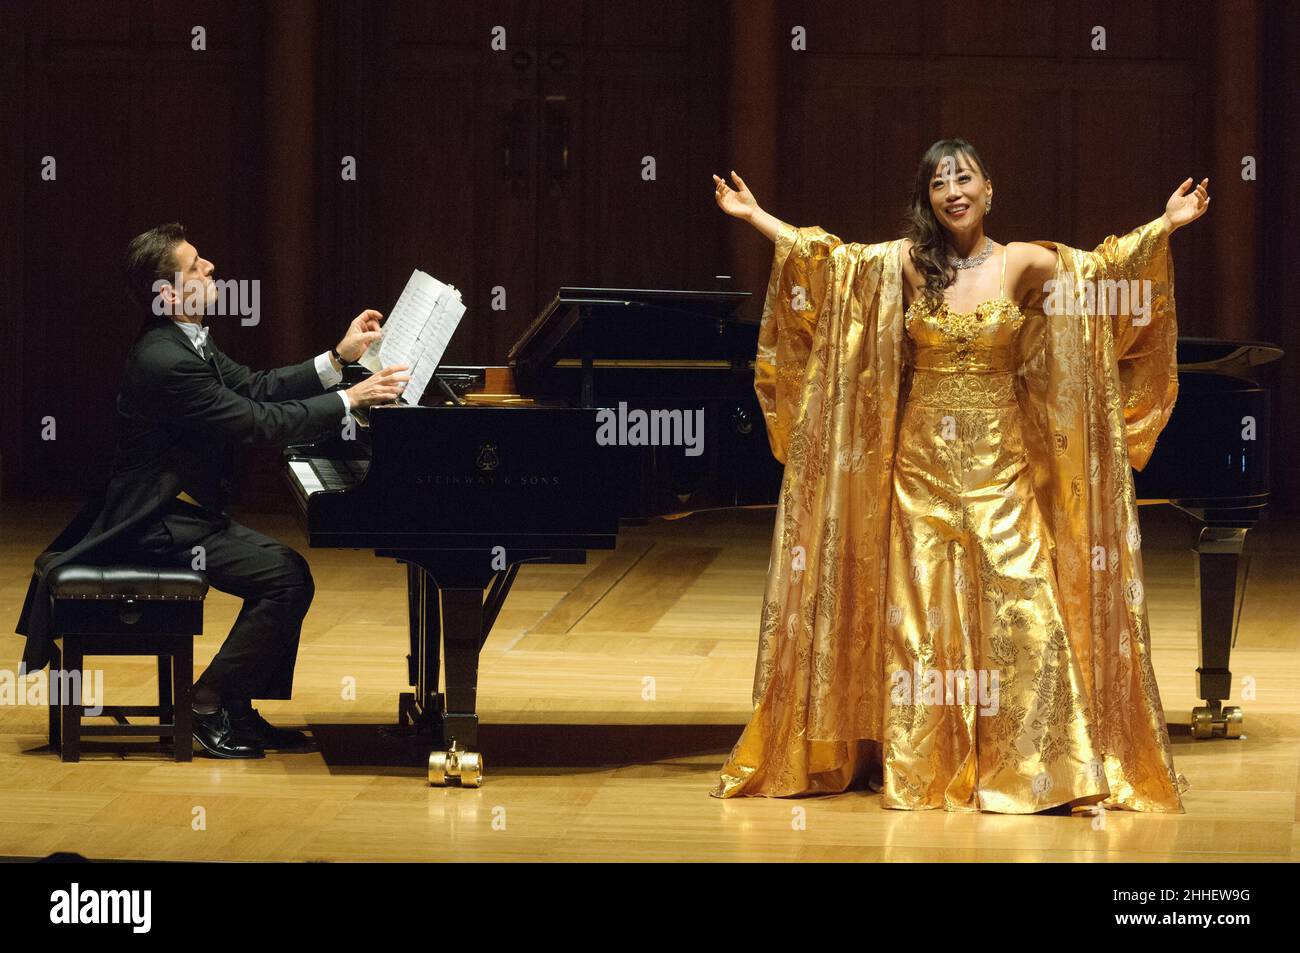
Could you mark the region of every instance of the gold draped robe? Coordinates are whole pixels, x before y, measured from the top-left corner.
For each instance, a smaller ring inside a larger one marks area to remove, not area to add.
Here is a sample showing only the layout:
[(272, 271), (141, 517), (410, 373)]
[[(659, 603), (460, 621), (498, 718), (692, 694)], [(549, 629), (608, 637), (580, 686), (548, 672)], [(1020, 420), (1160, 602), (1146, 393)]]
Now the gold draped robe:
[[(886, 631), (892, 479), (900, 420), (905, 338), (901, 239), (877, 244), (845, 243), (815, 226), (778, 234), (759, 338), (755, 385), (774, 455), (787, 466), (778, 503), (761, 623), (751, 720), (722, 768), (714, 796), (835, 793), (865, 781), (878, 791), (882, 785), (881, 742), (886, 738), (890, 690)], [(1058, 252), (1054, 288), (1075, 292), (1068, 310), (1042, 290), (1019, 304), (1024, 317), (1016, 392), (1032, 484), (1058, 583), (1059, 616), (1080, 674), (1087, 738), (1094, 748), (1092, 800), (1114, 809), (1180, 813), (1186, 780), (1176, 773), (1153, 669), (1131, 466), (1142, 469), (1172, 411), (1177, 394), (1175, 298), (1168, 225), (1162, 217), (1086, 252), (1048, 241), (1036, 243)], [(1084, 295), (1107, 280), (1149, 282), (1150, 310), (1145, 321), (1131, 309), (1110, 309)], [(994, 810), (1025, 814), (1068, 799), (996, 800)]]

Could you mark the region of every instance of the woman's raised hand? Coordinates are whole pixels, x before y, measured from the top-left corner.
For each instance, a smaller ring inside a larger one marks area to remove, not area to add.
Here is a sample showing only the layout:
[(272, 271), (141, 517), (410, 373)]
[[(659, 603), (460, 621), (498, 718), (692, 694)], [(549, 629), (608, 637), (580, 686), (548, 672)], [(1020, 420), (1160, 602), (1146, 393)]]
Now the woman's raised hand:
[(743, 220), (749, 220), (759, 208), (757, 201), (740, 176), (733, 169), (731, 173), (736, 189), (729, 187), (725, 180), (714, 174), (713, 178), (715, 186), (715, 199), (719, 207), (728, 215)]
[(1210, 199), (1208, 195), (1208, 177), (1202, 180), (1191, 193), (1187, 193), (1193, 181), (1190, 176), (1179, 185), (1166, 204), (1165, 216), (1174, 229), (1190, 223), (1204, 214), (1207, 210)]

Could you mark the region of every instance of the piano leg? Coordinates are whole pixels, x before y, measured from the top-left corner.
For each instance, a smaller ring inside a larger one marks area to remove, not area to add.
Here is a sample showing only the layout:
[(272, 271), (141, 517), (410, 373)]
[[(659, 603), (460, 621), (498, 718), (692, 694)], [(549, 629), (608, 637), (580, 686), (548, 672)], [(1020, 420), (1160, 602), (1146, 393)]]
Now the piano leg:
[(1242, 715), (1239, 707), (1221, 705), (1231, 694), (1232, 679), (1229, 664), (1238, 604), (1238, 569), (1247, 528), (1206, 525), (1201, 528), (1196, 547), (1195, 579), (1200, 601), (1199, 626), (1199, 665), (1197, 669), (1197, 694), (1208, 703), (1192, 710), (1192, 733), (1195, 738), (1209, 738), (1217, 734), (1232, 738), (1241, 737)]
[(416, 694), (422, 714), (422, 724), (440, 732), (442, 726), (443, 698), (439, 691), (442, 628), (437, 584), (424, 570), (417, 567), (414, 574), (417, 578), (417, 600), (419, 630), (416, 648), (417, 667)]
[(408, 684), (414, 686), (419, 684), (420, 661), (419, 656), (419, 642), (422, 599), (422, 571), (415, 565), (408, 563), (406, 567), (407, 571), (408, 601), (408, 624), (411, 650), (407, 657), (408, 665)]
[(446, 707), (443, 719), (443, 737), (447, 749), (472, 750), (477, 747), (478, 718), (476, 708), (479, 651), (483, 625), (483, 590), (481, 586), (464, 588), (441, 587), (441, 596), (444, 626), (444, 647), (446, 658)]
[[(587, 558), (584, 550), (516, 550), (506, 569), (491, 569), (494, 555), (491, 551), (377, 550), (375, 555), (397, 559), (408, 566), (408, 620), (412, 639), (407, 671), (416, 687), (414, 693), (403, 693), (399, 701), (399, 721), (441, 733), (445, 748), (431, 752), (428, 764), (429, 783), (440, 786), (456, 778), (462, 786), (479, 787), (483, 779), (483, 760), (476, 750), (478, 721), (476, 710), (479, 655), (522, 563), (583, 564)], [(440, 640), (445, 658), (445, 694), (438, 694)]]
[(441, 735), (443, 698), (439, 691), (441, 628), (437, 586), (421, 566), (407, 562), (408, 599), (408, 622), (410, 649), (408, 656), (408, 683), (414, 687), (414, 692), (401, 693), (399, 697), (399, 727), (413, 726), (417, 731), (431, 731)]
[[(441, 731), (444, 747), (429, 754), (428, 782), (441, 786), (456, 778), (462, 786), (477, 787), (483, 782), (482, 756), (476, 751), (478, 719), (476, 711), (478, 659), (488, 619), (485, 613), (484, 591), (495, 574), (484, 557), (482, 568), (465, 565), (465, 555), (408, 557), (415, 570), (407, 582), (418, 579), (419, 624), (413, 648), (419, 681), (411, 708), (421, 715), (419, 726), (427, 725)], [(445, 656), (445, 695), (438, 695), (439, 639)]]

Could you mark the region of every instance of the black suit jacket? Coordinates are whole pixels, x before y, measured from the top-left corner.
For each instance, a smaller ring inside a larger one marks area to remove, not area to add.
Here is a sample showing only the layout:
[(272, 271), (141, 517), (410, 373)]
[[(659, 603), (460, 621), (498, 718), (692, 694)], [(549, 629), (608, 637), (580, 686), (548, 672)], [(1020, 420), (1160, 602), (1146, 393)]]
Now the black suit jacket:
[(16, 632), (28, 636), (23, 661), (29, 672), (43, 668), (50, 659), (49, 598), (44, 576), (64, 563), (115, 561), (129, 556), (114, 547), (164, 511), (181, 490), (204, 505), (224, 513), (234, 492), (238, 445), (258, 443), (287, 444), (315, 440), (339, 425), (344, 413), (340, 397), (323, 389), (313, 360), (269, 371), (254, 371), (229, 359), (208, 336), (209, 361), (200, 355), (181, 328), (164, 316), (147, 322), (129, 353), (117, 404), (115, 449), (108, 479), (45, 551), (59, 551), (41, 573), (33, 573)]

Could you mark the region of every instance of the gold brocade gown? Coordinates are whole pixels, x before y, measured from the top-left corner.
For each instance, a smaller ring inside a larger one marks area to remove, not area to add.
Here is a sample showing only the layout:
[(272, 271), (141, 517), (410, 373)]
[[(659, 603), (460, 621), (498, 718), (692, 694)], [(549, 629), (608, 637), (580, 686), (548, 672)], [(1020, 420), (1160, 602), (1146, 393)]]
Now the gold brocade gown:
[[(773, 455), (785, 466), (760, 617), (751, 715), (709, 793), (719, 798), (832, 794), (870, 786), (888, 807), (1024, 813), (1099, 801), (1106, 809), (1181, 814), (1186, 781), (1176, 770), (1154, 671), (1132, 471), (1146, 466), (1178, 393), (1176, 304), (1168, 221), (1162, 216), (1087, 250), (1038, 241), (1056, 254), (1053, 278), (1018, 304), (1001, 292), (966, 315), (919, 303), (905, 308), (904, 238), (878, 243), (845, 242), (817, 226), (778, 229), (755, 358), (755, 386)], [(1089, 301), (1088, 290), (1126, 280), (1150, 289), (1149, 306), (1139, 312)]]
[(885, 807), (1029, 813), (1069, 802), (1092, 803), (1109, 795), (1081, 669), (1064, 627), (1051, 536), (1034, 495), (1017, 396), (1019, 337), (1025, 319), (1017, 305), (1005, 297), (1005, 252), (1000, 296), (965, 314), (952, 312), (945, 303), (933, 314), (919, 297), (906, 312), (902, 410), (893, 475), (884, 668), (890, 680), (884, 720), (882, 797)]

